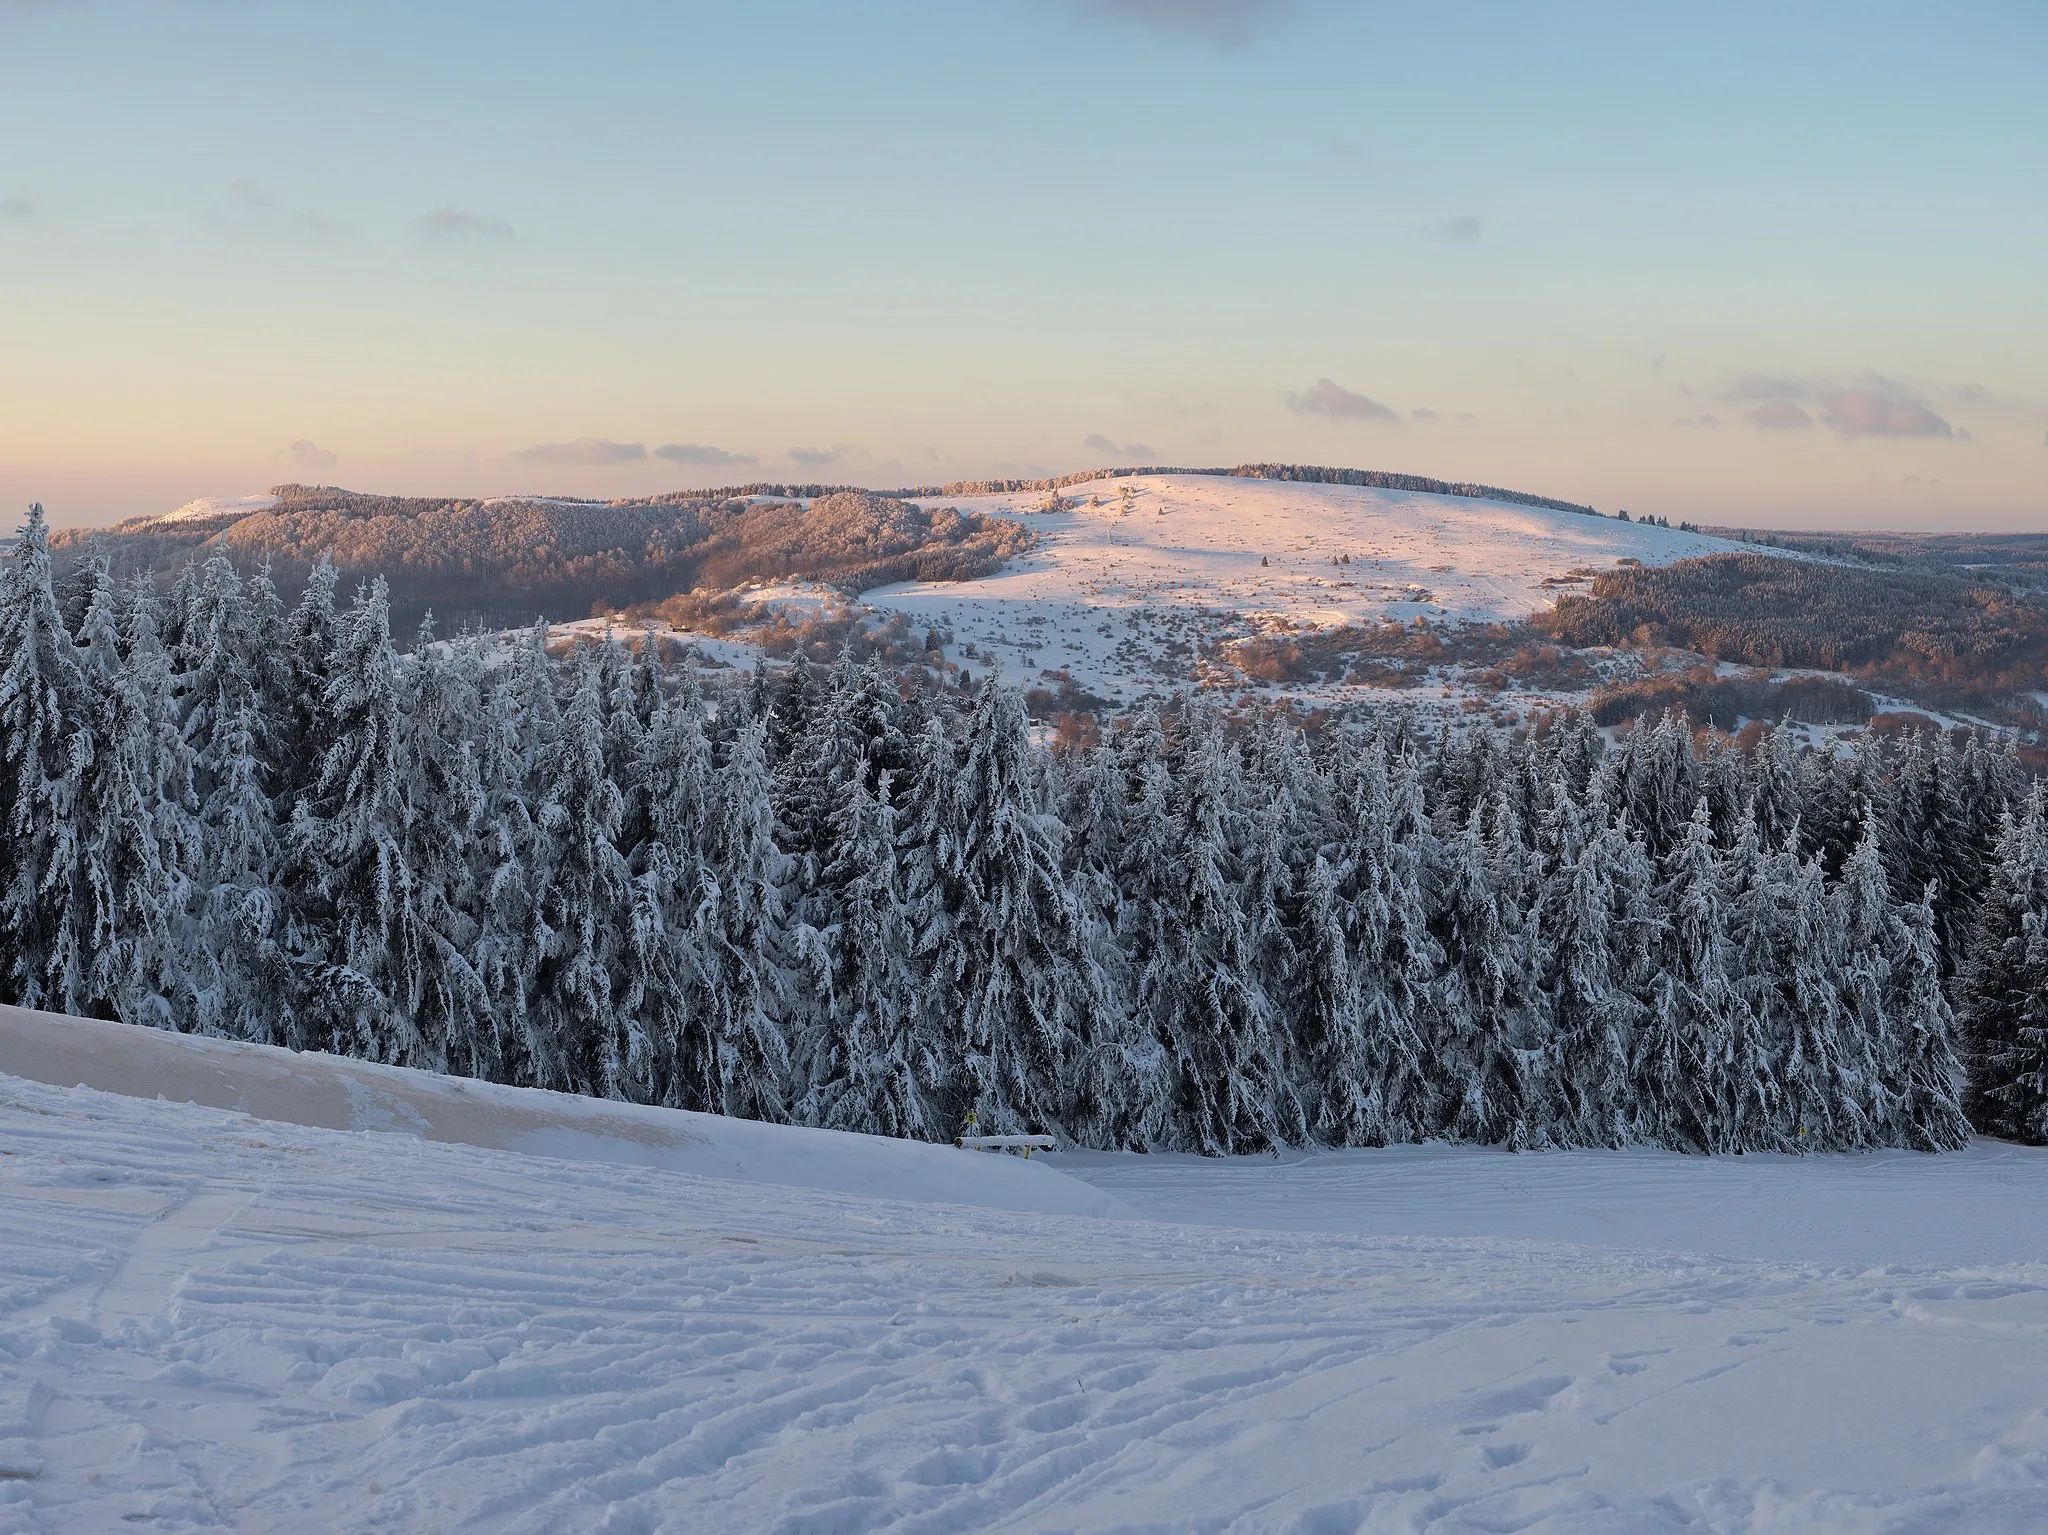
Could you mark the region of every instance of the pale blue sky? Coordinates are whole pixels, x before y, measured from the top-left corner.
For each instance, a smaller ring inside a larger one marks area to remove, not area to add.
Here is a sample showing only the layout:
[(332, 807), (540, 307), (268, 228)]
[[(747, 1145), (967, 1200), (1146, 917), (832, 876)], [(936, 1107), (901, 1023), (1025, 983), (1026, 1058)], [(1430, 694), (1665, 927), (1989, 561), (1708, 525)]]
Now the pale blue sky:
[(2034, 0), (1914, 4), (1339, 3), (1335, 0), (964, 0), (952, 4), (294, 3), (290, 0), (0, 0), (0, 497), (86, 522), (299, 477), (385, 490), (618, 493), (791, 475), (885, 485), (1131, 460), (1201, 464), (1272, 458), (1431, 472), (1686, 517), (1795, 523), (2041, 526), (2048, 505), (2048, 8)]

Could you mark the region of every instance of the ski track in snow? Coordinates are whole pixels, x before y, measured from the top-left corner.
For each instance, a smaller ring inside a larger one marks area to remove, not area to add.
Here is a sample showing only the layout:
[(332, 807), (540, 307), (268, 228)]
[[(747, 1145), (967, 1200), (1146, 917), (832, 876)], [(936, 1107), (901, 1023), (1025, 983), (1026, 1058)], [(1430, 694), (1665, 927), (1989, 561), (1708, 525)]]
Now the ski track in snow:
[[(1095, 1157), (1057, 1159), (1156, 1218), (1092, 1219), (907, 1202), (290, 1124), (0, 1077), (0, 1532), (150, 1529), (489, 1531), (1246, 1531), (2037, 1530), (2048, 1526), (2048, 1266), (2038, 1262), (2044, 1157), (2000, 1146), (1939, 1158), (1685, 1159), (1426, 1150), (1227, 1163)], [(1694, 1213), (1711, 1236), (1750, 1229), (1729, 1209), (1760, 1176), (1779, 1216), (1802, 1200), (1813, 1218), (1757, 1227), (1751, 1257), (1678, 1252)], [(1536, 1240), (1530, 1231), (1588, 1232), (1609, 1207), (1661, 1212), (1614, 1245)], [(1964, 1268), (1946, 1254), (1956, 1203), (1993, 1220)], [(1467, 1190), (1467, 1232), (1437, 1233)]]

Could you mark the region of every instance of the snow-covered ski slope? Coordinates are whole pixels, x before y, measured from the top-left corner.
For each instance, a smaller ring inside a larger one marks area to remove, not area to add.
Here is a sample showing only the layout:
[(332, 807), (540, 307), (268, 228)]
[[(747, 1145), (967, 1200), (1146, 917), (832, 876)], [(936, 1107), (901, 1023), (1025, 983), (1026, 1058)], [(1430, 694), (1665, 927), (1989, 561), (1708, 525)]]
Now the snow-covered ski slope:
[[(1727, 1160), (1424, 1150), (1237, 1163), (1067, 1156), (1057, 1164), (1148, 1212), (1114, 1218), (939, 1201), (904, 1162), (893, 1199), (722, 1169), (542, 1155), (427, 1138), (395, 1110), (340, 1131), (170, 1100), (226, 1070), (213, 1052), (180, 1069), (172, 1040), (135, 1071), (97, 1042), (39, 1070), (120, 1069), (128, 1096), (0, 1074), (0, 1530), (849, 1532), (860, 1531), (2034, 1531), (2048, 1527), (2048, 1157), (1991, 1144), (1950, 1156)], [(17, 1074), (51, 1021), (0, 1017)], [(345, 1104), (339, 1062), (303, 1056), (288, 1071)], [(1021, 1163), (925, 1147), (990, 1181)], [(849, 1162), (870, 1143), (837, 1137)]]
[(1527, 619), (1597, 572), (1627, 560), (1649, 565), (1756, 547), (1642, 523), (1467, 497), (1335, 485), (1196, 475), (1146, 475), (1076, 484), (1060, 492), (1070, 509), (1043, 513), (1044, 491), (944, 500), (946, 505), (1023, 518), (1041, 537), (1037, 548), (996, 575), (967, 583), (909, 583), (869, 591), (864, 603), (953, 628), (957, 645), (992, 655), (1006, 680), (1025, 683), (1043, 670), (1065, 668), (1080, 682), (1109, 689), (1171, 677), (1173, 642), (1194, 635), (1211, 640), (1286, 624), (1325, 628), (1427, 619), (1433, 623)]

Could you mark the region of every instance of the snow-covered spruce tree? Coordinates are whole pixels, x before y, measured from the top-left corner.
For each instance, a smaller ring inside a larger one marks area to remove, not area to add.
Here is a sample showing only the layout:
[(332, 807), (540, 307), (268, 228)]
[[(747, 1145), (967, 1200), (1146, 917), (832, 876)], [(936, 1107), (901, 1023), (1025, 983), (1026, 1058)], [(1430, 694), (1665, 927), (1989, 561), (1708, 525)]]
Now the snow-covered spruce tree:
[(1165, 885), (1164, 930), (1140, 977), (1140, 1003), (1170, 1057), (1175, 1076), (1176, 1127), (1188, 1148), (1218, 1154), (1258, 1151), (1304, 1139), (1305, 1119), (1289, 1071), (1282, 1023), (1260, 986), (1253, 958), (1253, 929), (1244, 908), (1243, 860), (1248, 812), (1238, 762), (1215, 713), (1198, 698), (1183, 711), (1188, 744), (1173, 792)]
[(1971, 1123), (1982, 1133), (2032, 1144), (2048, 1144), (2048, 807), (2037, 779), (2019, 813), (2005, 816), (1973, 945), (1958, 985), (1958, 1020), (1969, 1077), (1968, 1112)]
[(430, 615), (421, 625), (410, 661), (401, 671), (399, 761), (404, 765), (401, 858), (412, 879), (413, 898), (396, 977), (401, 1007), (414, 1018), (436, 1069), (474, 1076), (489, 1072), (501, 1054), (489, 992), (470, 960), (478, 937), (480, 898), (475, 850), (485, 823), (487, 802), (472, 738), (483, 718), (473, 671), (435, 641)]
[(1250, 922), (1259, 983), (1274, 1004), (1292, 1016), (1303, 959), (1299, 937), (1302, 900), (1328, 821), (1320, 791), (1322, 786), (1298, 728), (1280, 716), (1267, 716), (1248, 731), (1240, 754), (1247, 805), (1243, 898)]
[(1337, 762), (1336, 839), (1312, 872), (1306, 920), (1311, 982), (1300, 1027), (1314, 1090), (1314, 1137), (1333, 1146), (1377, 1146), (1420, 1139), (1436, 1121), (1429, 1052), (1420, 1027), (1433, 1003), (1430, 981), (1442, 958), (1430, 936), (1420, 877), (1427, 858), (1418, 843), (1429, 832), (1413, 761), (1405, 758), (1390, 768), (1384, 742), (1376, 737), (1361, 749), (1341, 750)]
[(338, 628), (321, 701), (318, 739), (325, 741), (316, 782), (298, 802), (290, 829), (294, 891), (291, 938), (296, 1045), (396, 1064), (430, 1064), (436, 1043), (422, 1038), (415, 1018), (403, 1008), (403, 956), (410, 943), (415, 890), (404, 855), (407, 764), (402, 761), (398, 661), (390, 639), (388, 597), (382, 579), (361, 590)]
[(1539, 955), (1534, 881), (1512, 808), (1504, 793), (1474, 809), (1459, 832), (1445, 843), (1432, 924), (1446, 960), (1434, 990), (1432, 1053), (1441, 1088), (1438, 1132), (1453, 1138), (1525, 1148), (1544, 1143), (1539, 1070), (1547, 1029), (1543, 999), (1535, 987)]
[(705, 968), (698, 914), (713, 887), (704, 863), (712, 766), (695, 652), (684, 652), (673, 686), (658, 697), (640, 742), (640, 762), (635, 777), (646, 806), (645, 832), (628, 853), (633, 889), (629, 990), (624, 1005), (642, 1019), (649, 1052), (648, 1086), (654, 1101), (680, 1107), (688, 1097), (692, 1022), (701, 1007)]
[(550, 1056), (539, 1062), (543, 1085), (599, 1096), (621, 1096), (629, 1076), (644, 1068), (645, 1044), (639, 1021), (616, 1007), (619, 977), (625, 972), (633, 906), (629, 866), (617, 847), (624, 799), (606, 769), (604, 674), (599, 660), (586, 648), (576, 655), (561, 732), (542, 768), (535, 818), (542, 833), (532, 947), (527, 951), (526, 1003), (534, 1036), (545, 1043)]
[(1688, 818), (1701, 793), (1699, 769), (1692, 752), (1690, 729), (1683, 711), (1669, 710), (1651, 726), (1642, 720), (1624, 737), (1616, 774), (1617, 805), (1643, 836), (1653, 858), (1661, 864), (1688, 836)]
[(1686, 1151), (1715, 1152), (1733, 1149), (1730, 1137), (1728, 1047), (1738, 1028), (1737, 1010), (1742, 1005), (1732, 986), (1727, 963), (1727, 888), (1723, 858), (1715, 846), (1705, 800), (1699, 800), (1681, 838), (1666, 860), (1666, 877), (1658, 892), (1666, 923), (1663, 962), (1637, 1042), (1635, 1089), (1649, 1140)]
[(1867, 1110), (1870, 1098), (1869, 1065), (1857, 1016), (1845, 1007), (1847, 971), (1852, 959), (1843, 927), (1841, 902), (1831, 897), (1818, 853), (1801, 861), (1789, 841), (1769, 861), (1773, 926), (1765, 935), (1768, 951), (1743, 960), (1755, 969), (1756, 1010), (1770, 1047), (1778, 1104), (1776, 1147), (1796, 1151), (1834, 1150), (1866, 1144), (1872, 1130)]
[(1859, 842), (1844, 864), (1831, 896), (1837, 949), (1836, 986), (1839, 998), (1840, 1038), (1830, 1051), (1840, 1063), (1814, 1093), (1829, 1098), (1827, 1111), (1842, 1127), (1833, 1138), (1841, 1145), (1883, 1144), (1883, 1127), (1892, 1117), (1892, 1086), (1885, 1067), (1896, 1054), (1893, 967), (1902, 934), (1897, 931), (1893, 896), (1882, 856), (1879, 826), (1875, 810), (1866, 804)]
[(1954, 1015), (1943, 987), (1931, 892), (1923, 891), (1922, 900), (1897, 912), (1892, 997), (1894, 1022), (1889, 1034), (1890, 1055), (1883, 1067), (1890, 1087), (1888, 1119), (1881, 1132), (1881, 1144), (1932, 1152), (1956, 1149), (1967, 1143), (1970, 1128), (1960, 1100), (1961, 1067), (1958, 1057)]
[(193, 843), (186, 826), (188, 772), (165, 758), (183, 755), (183, 745), (171, 725), (168, 660), (160, 646), (146, 605), (123, 616), (114, 583), (102, 561), (93, 567), (78, 651), (84, 728), (74, 737), (80, 860), (69, 892), (51, 891), (71, 901), (83, 940), (84, 974), (67, 990), (62, 1009), (164, 1028), (173, 1022), (173, 1003), (182, 988), (173, 960), (174, 933), (187, 896), (183, 862)]
[[(1791, 988), (1801, 951), (1795, 892), (1796, 856), (1782, 849), (1772, 853), (1762, 845), (1753, 811), (1746, 803), (1735, 823), (1725, 859), (1728, 976), (1735, 1001), (1723, 1053), (1725, 1080), (1723, 1146), (1734, 1151), (1773, 1150), (1786, 1146), (1784, 1067), (1802, 1024), (1830, 1033), (1834, 1027), (1824, 988), (1813, 993), (1814, 1008), (1800, 1012), (1802, 999)], [(1827, 948), (1818, 955), (1824, 966)]]
[(12, 554), (0, 567), (0, 817), (0, 960), (4, 960), (9, 999), (24, 1006), (61, 1008), (76, 994), (89, 961), (81, 947), (89, 940), (77, 927), (75, 905), (64, 897), (78, 876), (81, 829), (75, 819), (79, 770), (73, 751), (91, 751), (89, 730), (81, 741), (83, 703), (75, 646), (60, 617), (53, 588), (47, 525), (40, 504), (31, 505)]
[(948, 915), (931, 954), (932, 998), (942, 1017), (958, 1019), (962, 1107), (984, 1131), (998, 1133), (1038, 1132), (1063, 1123), (1065, 1073), (1087, 999), (1076, 962), (1077, 923), (1062, 874), (1062, 828), (1041, 803), (1022, 698), (991, 679), (983, 684), (943, 800), (936, 803), (936, 885)]
[(1624, 976), (1615, 974), (1619, 929), (1628, 922), (1626, 872), (1639, 855), (1621, 829), (1605, 823), (1605, 807), (1596, 805), (1590, 818), (1572, 791), (1571, 780), (1562, 773), (1553, 776), (1551, 804), (1540, 829), (1547, 867), (1540, 913), (1542, 989), (1548, 1000), (1550, 1026), (1544, 1077), (1551, 1138), (1561, 1146), (1617, 1147), (1632, 1138), (1629, 1057), (1643, 1008)]
[(472, 913), (477, 925), (470, 961), (490, 1000), (501, 1079), (532, 1086), (559, 1077), (554, 1042), (539, 1035), (530, 1003), (530, 982), (545, 940), (538, 906), (547, 863), (546, 835), (538, 815), (547, 787), (546, 770), (558, 748), (562, 726), (544, 622), (538, 622), (514, 645), (502, 664), (488, 664), (475, 643), (465, 645), (465, 665), (477, 679), (482, 702), (476, 748), (482, 821), (474, 847), (479, 908)]
[(1970, 835), (1974, 823), (1966, 805), (1963, 766), (1946, 732), (1922, 730), (1906, 741), (1893, 772), (1884, 850), (1894, 898), (1899, 903), (1917, 902), (1928, 885), (1932, 885), (1938, 949), (1947, 973), (1960, 964), (1967, 950), (1973, 916), (1983, 897), (1985, 873), (1980, 847)]
[(1865, 813), (1881, 805), (1884, 795), (1883, 772), (1879, 757), (1881, 748), (1867, 736), (1845, 751), (1810, 752), (1802, 758), (1800, 825), (1805, 849), (1819, 853), (1830, 877), (1837, 877), (1862, 838)]
[(885, 770), (871, 791), (864, 756), (839, 786), (840, 807), (833, 824), (833, 855), (822, 876), (834, 897), (836, 919), (824, 936), (829, 969), (823, 1004), (803, 1014), (807, 1026), (792, 1051), (808, 1082), (796, 1114), (804, 1122), (828, 1128), (925, 1140), (946, 1138), (954, 1128), (944, 1122), (937, 1099), (944, 1086), (944, 1065), (910, 958), (890, 776)]
[(784, 888), (787, 860), (775, 844), (773, 789), (766, 753), (767, 722), (756, 720), (742, 728), (712, 784), (703, 858), (709, 882), (698, 916), (705, 971), (704, 999), (684, 1062), (692, 1106), (739, 1117), (781, 1121), (786, 1116), (782, 1089), (788, 1072), (788, 1050), (781, 1023), (787, 988)]
[(181, 1001), (179, 1026), (210, 1035), (273, 1043), (285, 1037), (279, 1012), (287, 982), (280, 950), (279, 832), (269, 788), (276, 781), (277, 719), (262, 688), (265, 640), (239, 578), (225, 557), (207, 562), (200, 607), (188, 618), (178, 656), (178, 689), (184, 705), (183, 738), (194, 764), (197, 845), (192, 900), (181, 925), (178, 946), (187, 989)]
[(945, 1011), (946, 985), (938, 966), (949, 942), (955, 912), (944, 864), (952, 829), (952, 800), (957, 756), (954, 743), (941, 718), (930, 715), (912, 748), (918, 765), (912, 783), (898, 801), (898, 845), (905, 933), (914, 970), (923, 986), (920, 1004), (930, 1019), (933, 1047), (937, 1053), (935, 1080), (942, 1121), (957, 1127), (972, 1108), (971, 1090), (964, 1078), (964, 1035), (957, 1016)]
[(340, 634), (334, 601), (339, 572), (324, 556), (312, 569), (306, 586), (284, 623), (278, 681), (284, 691), (279, 701), (282, 714), (276, 733), (280, 746), (274, 790), (281, 824), (290, 824), (300, 799), (312, 791), (321, 778), (327, 716), (327, 687)]
[[(1791, 730), (1782, 727), (1771, 730), (1754, 755), (1747, 778), (1747, 805), (1755, 823), (1760, 844), (1767, 849), (1784, 849), (1800, 824), (1801, 804), (1800, 765)], [(1791, 851), (1801, 851), (1795, 843)]]
[(1147, 949), (1160, 922), (1157, 885), (1170, 795), (1158, 712), (1148, 705), (1132, 715), (1103, 747), (1069, 752), (1061, 764), (1061, 801), (1066, 827), (1065, 882), (1075, 909), (1078, 981), (1089, 999), (1085, 1025), (1069, 1059), (1067, 1116), (1070, 1133), (1084, 1144), (1110, 1149), (1146, 1149), (1167, 1143), (1171, 1090), (1165, 1050), (1137, 1007), (1139, 953)]

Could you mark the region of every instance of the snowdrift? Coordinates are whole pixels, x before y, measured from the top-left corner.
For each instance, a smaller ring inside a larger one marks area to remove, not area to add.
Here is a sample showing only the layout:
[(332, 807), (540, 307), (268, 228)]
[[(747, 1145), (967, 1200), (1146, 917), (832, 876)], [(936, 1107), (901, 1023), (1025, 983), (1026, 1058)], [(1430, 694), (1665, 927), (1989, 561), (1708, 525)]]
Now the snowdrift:
[(839, 1132), (783, 1126), (487, 1083), (260, 1045), (210, 1039), (0, 1006), (0, 1073), (61, 1087), (77, 1086), (129, 1097), (188, 1102), (310, 1128), (392, 1134), (515, 1153), (922, 1203), (947, 1203), (1042, 1214), (1116, 1217), (1136, 1214), (1120, 1201), (1039, 1161)]

